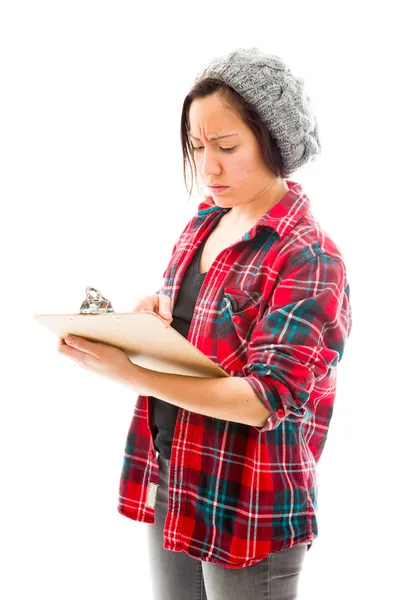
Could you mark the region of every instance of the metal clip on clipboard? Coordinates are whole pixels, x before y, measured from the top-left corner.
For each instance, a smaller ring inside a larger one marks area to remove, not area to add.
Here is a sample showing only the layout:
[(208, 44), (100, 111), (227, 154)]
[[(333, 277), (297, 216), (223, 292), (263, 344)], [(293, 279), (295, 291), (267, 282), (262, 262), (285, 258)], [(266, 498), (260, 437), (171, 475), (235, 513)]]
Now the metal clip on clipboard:
[(86, 287), (86, 298), (83, 302), (80, 308), (79, 314), (102, 314), (113, 313), (115, 312), (110, 301), (103, 297), (101, 293), (96, 289), (92, 287)]

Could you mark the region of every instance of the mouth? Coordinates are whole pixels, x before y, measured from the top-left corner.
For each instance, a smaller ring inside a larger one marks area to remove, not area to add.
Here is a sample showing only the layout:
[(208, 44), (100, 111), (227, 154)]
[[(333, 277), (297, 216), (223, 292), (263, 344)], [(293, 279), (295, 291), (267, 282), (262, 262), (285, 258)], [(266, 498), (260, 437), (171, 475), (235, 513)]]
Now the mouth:
[(211, 191), (213, 195), (218, 195), (218, 196), (222, 195), (227, 192), (227, 191), (229, 188), (229, 186), (209, 186), (209, 188)]

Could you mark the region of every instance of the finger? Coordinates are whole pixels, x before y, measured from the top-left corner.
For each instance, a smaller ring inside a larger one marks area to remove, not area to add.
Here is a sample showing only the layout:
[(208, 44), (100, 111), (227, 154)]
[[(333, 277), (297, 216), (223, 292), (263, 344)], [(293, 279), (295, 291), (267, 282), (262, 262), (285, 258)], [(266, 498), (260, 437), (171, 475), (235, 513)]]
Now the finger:
[(76, 336), (67, 335), (65, 339), (67, 345), (71, 347), (98, 358), (98, 344), (90, 341), (82, 337)]
[(147, 296), (143, 298), (138, 302), (133, 310), (133, 311), (137, 311), (146, 310), (155, 311), (157, 306), (158, 298), (156, 294), (148, 296)]
[(139, 311), (142, 307), (142, 299), (140, 300), (133, 306), (132, 311), (132, 312)]
[(63, 338), (59, 338), (58, 343), (58, 347), (61, 347), (66, 345), (65, 340)]
[(171, 310), (171, 299), (169, 296), (165, 295), (159, 295), (159, 314), (164, 317), (168, 319), (172, 317)]
[(68, 358), (73, 360), (79, 364), (82, 365), (84, 358), (84, 354), (81, 352), (67, 345), (63, 345), (65, 346), (59, 346), (58, 350), (59, 354), (66, 356)]

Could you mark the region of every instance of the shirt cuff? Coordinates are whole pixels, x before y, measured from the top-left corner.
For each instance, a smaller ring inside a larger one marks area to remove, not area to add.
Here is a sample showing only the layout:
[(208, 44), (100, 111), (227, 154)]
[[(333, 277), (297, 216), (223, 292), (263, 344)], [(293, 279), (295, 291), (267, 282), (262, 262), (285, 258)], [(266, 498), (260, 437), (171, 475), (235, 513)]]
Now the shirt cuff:
[(304, 412), (303, 404), (308, 400), (309, 393), (305, 392), (304, 400), (293, 399), (289, 389), (285, 385), (271, 377), (259, 377), (252, 375), (244, 377), (249, 383), (260, 400), (270, 413), (270, 415), (263, 426), (254, 426), (257, 431), (261, 432), (273, 430), (279, 426), (289, 413), (294, 414), (299, 416), (303, 416)]

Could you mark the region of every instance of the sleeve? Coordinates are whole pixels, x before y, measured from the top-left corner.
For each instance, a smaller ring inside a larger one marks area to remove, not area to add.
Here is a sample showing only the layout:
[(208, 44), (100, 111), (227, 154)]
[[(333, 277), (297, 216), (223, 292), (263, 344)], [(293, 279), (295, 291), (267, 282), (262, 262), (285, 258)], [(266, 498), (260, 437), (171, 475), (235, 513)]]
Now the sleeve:
[(170, 266), (178, 244), (178, 241), (176, 241), (173, 248), (169, 261), (164, 271), (161, 279), (162, 281), (161, 285), (155, 293), (156, 294), (162, 294), (165, 286), (165, 277)]
[(176, 239), (168, 262), (162, 276), (162, 284), (154, 294), (162, 294), (165, 286), (165, 277), (173, 261), (176, 250), (186, 234), (190, 230), (193, 221), (193, 217), (191, 217), (184, 227), (183, 229)]
[(158, 287), (158, 290), (155, 291), (155, 294), (160, 295), (158, 294), (162, 294), (162, 291), (164, 287), (164, 282), (159, 289)]
[(344, 347), (351, 330), (352, 318), (346, 271), (341, 259), (321, 253), (297, 266), (285, 277), (281, 279), (271, 295), (271, 300), (265, 312), (255, 325), (250, 342), (246, 365), (243, 370), (244, 375), (256, 394), (271, 414), (263, 427), (255, 427), (259, 431), (268, 431), (277, 428), (289, 413), (302, 416), (305, 411), (304, 407), (316, 382), (325, 376), (331, 368), (336, 367), (343, 355)]

